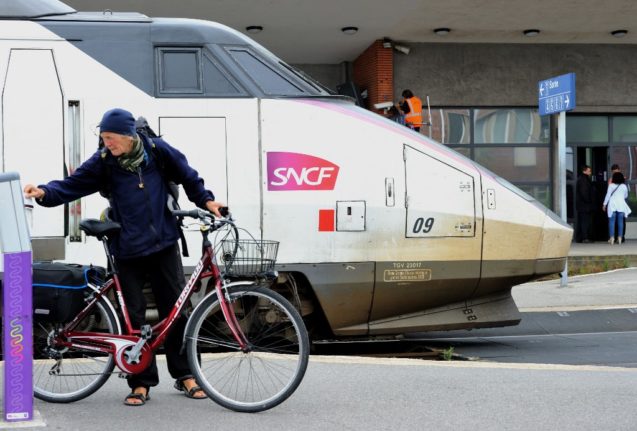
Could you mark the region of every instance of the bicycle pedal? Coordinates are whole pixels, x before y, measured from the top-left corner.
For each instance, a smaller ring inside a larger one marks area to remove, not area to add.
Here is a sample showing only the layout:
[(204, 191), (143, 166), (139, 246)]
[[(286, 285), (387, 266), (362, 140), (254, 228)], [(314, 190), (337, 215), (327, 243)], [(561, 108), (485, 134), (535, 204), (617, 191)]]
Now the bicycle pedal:
[(140, 329), (140, 334), (142, 339), (147, 340), (151, 338), (152, 334), (152, 329), (151, 325), (147, 324), (143, 325), (142, 325)]

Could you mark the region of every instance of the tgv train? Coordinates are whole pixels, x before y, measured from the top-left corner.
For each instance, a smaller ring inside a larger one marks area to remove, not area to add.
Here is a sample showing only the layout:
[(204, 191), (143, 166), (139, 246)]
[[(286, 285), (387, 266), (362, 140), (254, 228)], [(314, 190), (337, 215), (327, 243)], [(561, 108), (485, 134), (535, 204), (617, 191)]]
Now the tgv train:
[[(257, 237), (280, 241), (277, 290), (292, 299), (315, 331), (331, 337), (370, 336), (432, 330), (501, 326), (519, 323), (520, 315), (510, 295), (511, 286), (563, 270), (572, 235), (571, 228), (527, 194), (463, 156), (426, 137), (354, 105), (350, 99), (334, 95), (239, 32), (216, 23), (189, 19), (151, 18), (138, 13), (79, 12), (55, 0), (0, 0), (1, 169), (20, 172), (23, 183), (42, 183), (68, 175), (97, 149), (97, 125), (104, 111), (118, 106), (145, 117), (152, 128), (185, 154), (219, 200), (227, 203), (240, 224)], [(32, 232), (35, 258), (103, 264), (102, 250), (96, 240), (82, 236), (79, 219), (98, 216), (107, 204), (97, 193), (61, 208), (34, 208)], [(200, 234), (187, 232), (190, 251), (200, 250)], [(184, 261), (185, 267), (194, 266), (195, 256)], [(181, 208), (192, 208), (182, 195)]]

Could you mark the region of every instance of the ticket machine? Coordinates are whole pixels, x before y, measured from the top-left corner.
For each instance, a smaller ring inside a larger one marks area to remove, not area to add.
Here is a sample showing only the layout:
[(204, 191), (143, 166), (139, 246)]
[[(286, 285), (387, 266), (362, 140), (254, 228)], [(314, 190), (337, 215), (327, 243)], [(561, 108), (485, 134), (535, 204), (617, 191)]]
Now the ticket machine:
[(18, 173), (0, 173), (0, 247), (3, 257), (0, 261), (0, 275), (2, 279), (3, 303), (2, 309), (4, 362), (4, 421), (33, 420), (32, 347), (32, 259), (30, 235)]

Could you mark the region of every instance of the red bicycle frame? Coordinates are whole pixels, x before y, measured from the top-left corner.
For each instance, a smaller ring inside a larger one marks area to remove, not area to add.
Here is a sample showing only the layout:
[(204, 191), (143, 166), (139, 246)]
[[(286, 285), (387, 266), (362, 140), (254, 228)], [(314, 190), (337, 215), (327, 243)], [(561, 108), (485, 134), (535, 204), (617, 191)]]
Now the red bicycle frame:
[[(142, 330), (133, 329), (117, 272), (97, 291), (84, 309), (70, 322), (63, 327), (57, 339), (57, 344), (62, 346), (99, 352), (113, 355), (117, 366), (126, 373), (135, 374), (144, 370), (150, 363), (155, 352), (164, 342), (173, 324), (182, 311), (185, 303), (196, 289), (197, 282), (204, 278), (211, 277), (215, 280), (215, 290), (220, 303), (223, 315), (240, 349), (245, 352), (249, 350), (249, 344), (239, 325), (235, 315), (227, 299), (223, 286), (221, 274), (215, 261), (212, 246), (207, 237), (209, 226), (202, 226), (202, 232), (204, 244), (202, 256), (177, 300), (166, 318), (152, 326), (152, 336), (149, 342), (142, 336)], [(123, 334), (111, 334), (75, 331), (80, 322), (89, 314), (97, 302), (113, 288), (124, 320)], [(140, 354), (132, 364), (126, 354), (137, 344)]]

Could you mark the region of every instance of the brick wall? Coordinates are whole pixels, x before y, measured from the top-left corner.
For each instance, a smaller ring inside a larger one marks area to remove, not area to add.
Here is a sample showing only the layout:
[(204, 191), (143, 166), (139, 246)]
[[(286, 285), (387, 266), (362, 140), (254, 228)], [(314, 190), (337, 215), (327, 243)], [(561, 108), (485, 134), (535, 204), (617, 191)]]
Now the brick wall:
[(358, 86), (361, 91), (367, 90), (368, 96), (366, 100), (367, 108), (374, 111), (373, 104), (394, 100), (393, 93), (393, 55), (392, 48), (384, 48), (382, 40), (377, 40), (362, 53), (353, 63), (353, 81)]

